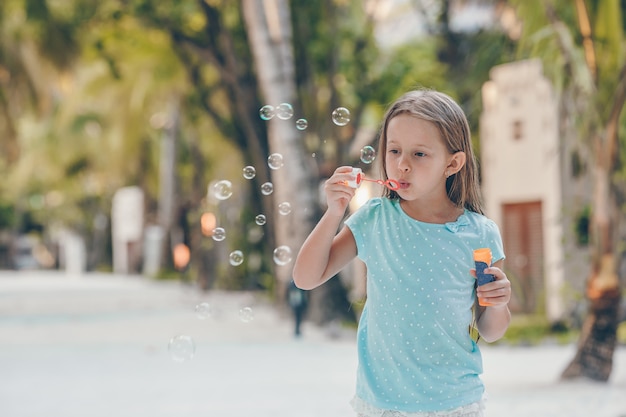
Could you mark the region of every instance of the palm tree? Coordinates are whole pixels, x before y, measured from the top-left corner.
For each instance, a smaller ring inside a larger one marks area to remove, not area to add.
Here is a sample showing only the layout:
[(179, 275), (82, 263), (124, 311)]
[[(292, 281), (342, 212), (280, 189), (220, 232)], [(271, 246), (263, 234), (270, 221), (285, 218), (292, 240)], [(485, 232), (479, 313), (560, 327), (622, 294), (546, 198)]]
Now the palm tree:
[(552, 68), (555, 82), (569, 102), (563, 102), (563, 108), (571, 111), (569, 118), (580, 120), (578, 133), (587, 146), (591, 156), (589, 162), (593, 185), (591, 217), (589, 231), (591, 238), (591, 272), (585, 290), (590, 304), (588, 314), (582, 330), (576, 355), (562, 374), (563, 378), (585, 377), (602, 381), (608, 380), (612, 369), (612, 360), (617, 338), (618, 315), (621, 295), (619, 269), (623, 249), (620, 245), (622, 209), (624, 205), (624, 184), (620, 173), (624, 142), (619, 135), (620, 128), (625, 124), (622, 116), (626, 95), (625, 29), (620, 0), (587, 1), (577, 0), (566, 5), (555, 2), (521, 1), (514, 2), (525, 27), (520, 44), (546, 60), (563, 62), (563, 69), (546, 63), (545, 68)]

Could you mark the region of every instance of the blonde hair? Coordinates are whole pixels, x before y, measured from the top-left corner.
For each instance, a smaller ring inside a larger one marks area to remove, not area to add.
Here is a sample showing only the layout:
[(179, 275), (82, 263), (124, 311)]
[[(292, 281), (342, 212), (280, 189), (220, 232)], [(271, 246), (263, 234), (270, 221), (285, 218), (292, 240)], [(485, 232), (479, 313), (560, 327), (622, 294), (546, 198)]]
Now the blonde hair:
[[(394, 102), (387, 111), (380, 131), (378, 151), (382, 161), (382, 176), (387, 179), (385, 156), (387, 144), (386, 136), (389, 123), (393, 118), (401, 114), (408, 114), (435, 124), (448, 151), (452, 154), (460, 151), (466, 154), (466, 162), (459, 172), (450, 176), (446, 182), (446, 189), (448, 197), (456, 205), (478, 213), (483, 214), (483, 208), (478, 177), (478, 167), (472, 147), (470, 131), (466, 116), (461, 108), (449, 95), (433, 90), (421, 89), (406, 93)], [(393, 199), (401, 198), (395, 191), (385, 189), (384, 196)]]

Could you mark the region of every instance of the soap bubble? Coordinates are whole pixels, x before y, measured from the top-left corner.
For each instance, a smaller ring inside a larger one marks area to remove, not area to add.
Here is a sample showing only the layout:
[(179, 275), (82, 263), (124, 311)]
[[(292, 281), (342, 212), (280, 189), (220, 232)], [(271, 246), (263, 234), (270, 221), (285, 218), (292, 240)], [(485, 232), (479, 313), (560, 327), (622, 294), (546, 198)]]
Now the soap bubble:
[(247, 323), (248, 323), (254, 320), (254, 313), (251, 307), (244, 307), (239, 310), (239, 318), (242, 322)]
[(296, 128), (299, 130), (306, 130), (308, 126), (308, 122), (306, 119), (302, 118), (296, 121)]
[(288, 103), (280, 103), (276, 108), (276, 115), (279, 119), (283, 120), (287, 120), (291, 118), (293, 116), (294, 112), (293, 107)]
[(283, 157), (283, 155), (279, 153), (272, 153), (268, 158), (268, 165), (270, 169), (276, 170), (280, 169), (284, 164)]
[(195, 345), (193, 340), (190, 336), (184, 335), (178, 335), (171, 338), (168, 345), (168, 351), (172, 360), (179, 362), (184, 362), (192, 359), (195, 353)]
[(244, 259), (244, 256), (241, 250), (236, 250), (232, 252), (231, 252), (229, 256), (229, 263), (233, 266), (238, 266), (242, 264)]
[(350, 121), (350, 112), (347, 108), (343, 107), (337, 107), (332, 113), (332, 119), (335, 124), (339, 126), (343, 126), (347, 125)]
[(213, 240), (217, 241), (219, 242), (224, 240), (226, 236), (225, 229), (221, 227), (218, 227), (214, 229), (213, 228), (212, 235)]
[(255, 217), (255, 223), (260, 226), (264, 225), (266, 222), (266, 217), (264, 214), (260, 214)]
[(259, 110), (260, 118), (263, 120), (269, 120), (273, 118), (275, 114), (275, 110), (273, 106), (269, 105), (265, 105)]
[(225, 200), (231, 197), (233, 193), (232, 187), (232, 183), (227, 180), (222, 180), (217, 182), (213, 185), (213, 189), (214, 195), (218, 200)]
[(363, 147), (361, 150), (361, 154), (360, 158), (362, 162), (368, 164), (372, 163), (375, 159), (376, 155), (376, 151), (373, 147), (368, 145), (368, 146)]
[(292, 251), (290, 247), (284, 245), (276, 248), (273, 252), (273, 259), (276, 264), (282, 266), (289, 264), (292, 260)]
[(283, 202), (278, 205), (279, 210), (279, 213), (284, 216), (290, 214), (292, 209), (291, 206), (292, 205), (288, 202)]
[(196, 315), (199, 319), (203, 320), (209, 318), (212, 314), (211, 305), (207, 302), (203, 302), (196, 305), (195, 309)]
[(262, 194), (267, 196), (273, 193), (273, 185), (271, 182), (267, 182), (261, 185), (261, 190)]
[(254, 178), (256, 174), (256, 169), (252, 166), (247, 166), (243, 168), (243, 176), (245, 179), (249, 179), (249, 180)]

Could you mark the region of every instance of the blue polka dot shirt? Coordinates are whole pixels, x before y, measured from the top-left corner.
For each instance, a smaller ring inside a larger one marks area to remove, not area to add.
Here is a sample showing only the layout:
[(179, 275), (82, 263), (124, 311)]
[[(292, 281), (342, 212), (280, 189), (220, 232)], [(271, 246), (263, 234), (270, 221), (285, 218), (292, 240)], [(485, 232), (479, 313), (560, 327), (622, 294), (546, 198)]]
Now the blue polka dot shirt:
[(482, 360), (479, 348), (468, 333), (475, 299), (474, 280), (469, 271), (474, 267), (473, 250), (484, 247), (491, 248), (494, 261), (504, 258), (501, 236), (496, 224), (484, 216), (467, 210), (454, 222), (443, 224), (424, 223), (409, 217), (400, 206), (399, 201), (386, 198), (373, 198), (345, 221), (356, 241), (358, 256), (367, 265), (367, 299), (360, 319), (357, 336), (358, 359), (356, 395), (362, 400), (380, 409), (414, 412), (447, 410), (479, 401), (485, 388), (479, 376), (482, 372)]

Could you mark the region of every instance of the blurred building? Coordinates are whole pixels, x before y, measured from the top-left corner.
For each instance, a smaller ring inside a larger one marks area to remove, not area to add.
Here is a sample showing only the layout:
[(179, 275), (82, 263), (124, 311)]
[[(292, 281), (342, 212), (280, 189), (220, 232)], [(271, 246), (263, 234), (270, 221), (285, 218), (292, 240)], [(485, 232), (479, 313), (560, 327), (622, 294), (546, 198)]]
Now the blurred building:
[(585, 237), (586, 227), (580, 227), (582, 235), (576, 233), (577, 225), (584, 225), (589, 206), (591, 185), (584, 169), (583, 154), (576, 149), (574, 124), (560, 113), (559, 102), (550, 83), (543, 74), (541, 62), (537, 60), (525, 60), (497, 66), (490, 71), (490, 80), (484, 84), (482, 91), (483, 107), (480, 123), (480, 145), (482, 184), (487, 214), (501, 227), (506, 255), (505, 268), (513, 286), (512, 311), (526, 313), (544, 313), (553, 322), (568, 318), (581, 301), (585, 282), (589, 272), (588, 253)]

